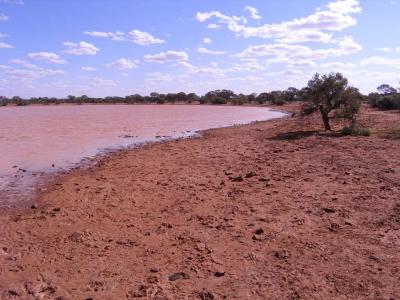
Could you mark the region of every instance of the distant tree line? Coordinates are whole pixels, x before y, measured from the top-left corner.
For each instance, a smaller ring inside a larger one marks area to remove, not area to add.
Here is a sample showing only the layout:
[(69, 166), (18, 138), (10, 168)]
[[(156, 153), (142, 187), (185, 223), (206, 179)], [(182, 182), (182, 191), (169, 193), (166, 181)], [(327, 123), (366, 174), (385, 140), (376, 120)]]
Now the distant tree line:
[(16, 96), (9, 98), (0, 95), (0, 105), (4, 106), (9, 105), (14, 105), (21, 106), (33, 104), (41, 104), (45, 105), (56, 104), (153, 104), (176, 103), (182, 103), (217, 104), (232, 104), (236, 105), (249, 104), (269, 104), (282, 105), (288, 102), (298, 101), (302, 101), (302, 91), (292, 87), (284, 91), (279, 91), (265, 92), (258, 94), (255, 93), (247, 95), (242, 93), (236, 94), (230, 90), (216, 90), (208, 92), (204, 95), (200, 96), (194, 93), (186, 93), (182, 92), (165, 94), (154, 92), (147, 96), (143, 96), (139, 94), (130, 95), (125, 97), (111, 96), (102, 98), (96, 97), (90, 97), (86, 95), (78, 96), (74, 96), (70, 95), (64, 98), (46, 97), (34, 97), (27, 99)]
[(368, 102), (371, 106), (376, 107), (382, 110), (400, 109), (400, 89), (397, 89), (387, 84), (382, 84), (377, 88), (378, 92), (374, 93), (370, 93), (367, 98)]
[[(296, 101), (307, 102), (314, 95), (310, 95), (310, 85), (300, 89), (291, 86), (285, 90), (277, 90), (269, 92), (247, 94), (236, 94), (232, 91), (227, 89), (210, 91), (204, 95), (200, 96), (194, 93), (186, 93), (182, 92), (165, 94), (161, 93), (153, 92), (146, 96), (138, 94), (130, 95), (124, 97), (112, 96), (102, 98), (96, 97), (90, 97), (86, 95), (78, 96), (74, 96), (70, 95), (64, 98), (46, 97), (34, 97), (26, 99), (16, 96), (9, 98), (0, 95), (0, 106), (13, 105), (21, 106), (33, 104), (51, 105), (52, 104), (153, 104), (176, 103), (185, 103), (189, 104), (193, 103), (222, 105), (227, 104), (239, 105), (248, 104), (257, 104), (261, 105), (266, 104), (282, 105)], [(380, 109), (400, 109), (400, 90), (394, 88), (387, 84), (383, 84), (377, 88), (378, 92), (361, 97), (362, 101)]]

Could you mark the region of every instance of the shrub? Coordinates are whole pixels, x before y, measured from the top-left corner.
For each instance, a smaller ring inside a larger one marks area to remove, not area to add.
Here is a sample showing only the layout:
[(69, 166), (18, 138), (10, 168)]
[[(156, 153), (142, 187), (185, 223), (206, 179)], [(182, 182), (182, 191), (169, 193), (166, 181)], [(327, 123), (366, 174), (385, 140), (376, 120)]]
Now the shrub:
[(220, 97), (216, 97), (211, 100), (211, 104), (217, 104), (215, 105), (223, 104), (227, 104), (227, 100), (224, 98)]
[(363, 127), (357, 124), (349, 127), (344, 127), (341, 131), (342, 136), (343, 135), (362, 136), (369, 136), (371, 135), (371, 131), (369, 128)]
[(272, 104), (281, 106), (285, 104), (285, 101), (283, 99), (279, 98), (276, 98), (271, 101), (272, 103)]
[(383, 96), (379, 99), (376, 101), (376, 105), (379, 109), (384, 110), (400, 109), (400, 96), (398, 93), (397, 95)]

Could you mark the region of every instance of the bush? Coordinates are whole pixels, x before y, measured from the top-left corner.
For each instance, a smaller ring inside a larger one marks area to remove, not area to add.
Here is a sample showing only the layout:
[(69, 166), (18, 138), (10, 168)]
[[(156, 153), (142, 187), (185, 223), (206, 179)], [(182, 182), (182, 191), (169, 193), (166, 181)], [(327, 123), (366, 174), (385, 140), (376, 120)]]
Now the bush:
[(371, 135), (371, 131), (369, 128), (363, 127), (359, 125), (354, 125), (349, 127), (345, 127), (341, 130), (341, 134), (345, 136), (347, 135), (358, 136), (369, 136)]
[[(368, 96), (368, 102), (372, 107), (376, 107), (380, 109), (381, 110), (385, 110), (400, 109), (400, 93), (396, 92), (396, 90), (390, 87), (389, 88), (390, 92), (382, 93), (370, 93)], [(383, 85), (380, 87), (384, 87), (387, 85)]]
[(211, 104), (215, 104), (218, 105), (223, 104), (227, 104), (227, 100), (221, 97), (216, 97), (211, 100)]
[(283, 99), (279, 98), (276, 98), (271, 101), (272, 103), (272, 104), (281, 106), (285, 104), (285, 101)]

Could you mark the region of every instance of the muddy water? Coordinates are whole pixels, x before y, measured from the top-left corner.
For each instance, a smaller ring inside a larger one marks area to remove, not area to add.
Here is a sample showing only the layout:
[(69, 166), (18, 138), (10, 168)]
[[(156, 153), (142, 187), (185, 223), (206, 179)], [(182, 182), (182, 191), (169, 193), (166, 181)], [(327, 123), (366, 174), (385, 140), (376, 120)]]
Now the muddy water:
[(0, 206), (13, 202), (29, 198), (36, 183), (46, 174), (68, 169), (85, 159), (107, 149), (133, 145), (144, 142), (160, 140), (164, 138), (173, 138), (189, 136), (199, 130), (247, 123), (258, 120), (266, 120), (283, 116), (284, 114), (260, 107), (204, 106), (192, 105), (63, 105), (55, 106), (0, 107)]

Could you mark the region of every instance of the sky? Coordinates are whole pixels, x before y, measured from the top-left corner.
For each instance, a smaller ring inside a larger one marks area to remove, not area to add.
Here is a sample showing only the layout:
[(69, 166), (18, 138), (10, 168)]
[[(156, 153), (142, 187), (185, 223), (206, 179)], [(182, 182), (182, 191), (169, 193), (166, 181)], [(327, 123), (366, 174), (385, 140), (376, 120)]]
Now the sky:
[(59, 97), (85, 95), (98, 97), (131, 95), (137, 93), (145, 95), (151, 92), (194, 92), (200, 95), (214, 89), (230, 89), (237, 93), (257, 93), (291, 87), (304, 87), (314, 73), (342, 72), (353, 86), (357, 87), (364, 93), (375, 91), (382, 82), (399, 88), (400, 74), (400, 0), (188, 0), (0, 0), (0, 96), (20, 96), (25, 98), (42, 96)]

